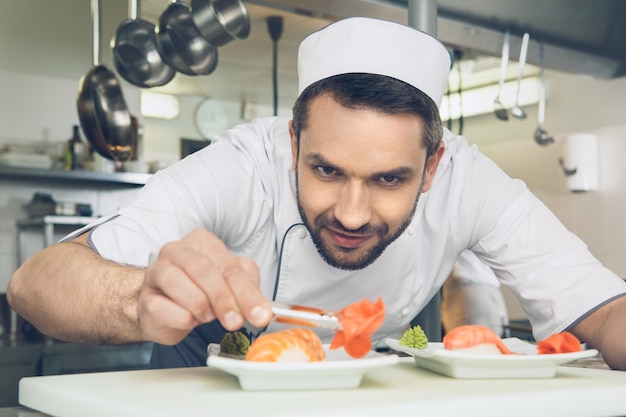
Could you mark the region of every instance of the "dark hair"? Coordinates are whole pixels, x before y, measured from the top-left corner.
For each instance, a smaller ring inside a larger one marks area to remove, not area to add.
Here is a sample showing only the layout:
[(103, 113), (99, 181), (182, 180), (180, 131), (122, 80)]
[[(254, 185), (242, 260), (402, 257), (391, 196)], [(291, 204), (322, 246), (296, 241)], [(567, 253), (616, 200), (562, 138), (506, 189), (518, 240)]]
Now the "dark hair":
[(389, 114), (414, 114), (422, 118), (425, 124), (425, 129), (423, 137), (423, 144), (427, 151), (427, 159), (435, 153), (443, 135), (443, 129), (438, 107), (431, 98), (420, 90), (402, 81), (383, 75), (364, 73), (348, 73), (334, 76), (320, 80), (310, 85), (300, 94), (293, 107), (293, 126), (296, 137), (299, 142), (301, 131), (308, 126), (310, 103), (317, 97), (327, 94), (344, 107), (353, 109), (364, 108), (374, 109)]

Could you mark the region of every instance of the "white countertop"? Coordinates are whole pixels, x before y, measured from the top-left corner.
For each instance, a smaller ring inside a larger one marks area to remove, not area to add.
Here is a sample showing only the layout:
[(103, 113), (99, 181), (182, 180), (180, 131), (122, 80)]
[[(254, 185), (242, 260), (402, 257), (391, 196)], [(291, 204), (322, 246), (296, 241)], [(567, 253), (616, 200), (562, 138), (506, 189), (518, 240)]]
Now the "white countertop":
[(358, 415), (362, 417), (412, 415), (511, 416), (626, 416), (626, 372), (560, 366), (555, 378), (523, 379), (454, 379), (417, 368), (412, 359), (403, 357), (400, 364), (373, 369), (365, 376), (360, 388), (341, 390), (290, 391), (242, 391), (235, 377), (216, 369), (206, 367), (160, 370), (130, 371), (23, 378), (20, 383), (19, 401), (22, 405), (57, 417), (130, 417), (217, 416), (294, 417)]

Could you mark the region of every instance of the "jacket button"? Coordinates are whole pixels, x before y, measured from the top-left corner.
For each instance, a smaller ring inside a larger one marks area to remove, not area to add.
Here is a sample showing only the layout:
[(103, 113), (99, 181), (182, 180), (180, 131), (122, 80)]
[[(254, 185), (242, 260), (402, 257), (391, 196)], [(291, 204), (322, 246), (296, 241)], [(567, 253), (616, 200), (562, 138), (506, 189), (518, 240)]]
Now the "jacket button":
[(307, 232), (305, 228), (303, 227), (299, 227), (296, 232), (298, 237), (301, 239), (303, 239), (307, 236)]

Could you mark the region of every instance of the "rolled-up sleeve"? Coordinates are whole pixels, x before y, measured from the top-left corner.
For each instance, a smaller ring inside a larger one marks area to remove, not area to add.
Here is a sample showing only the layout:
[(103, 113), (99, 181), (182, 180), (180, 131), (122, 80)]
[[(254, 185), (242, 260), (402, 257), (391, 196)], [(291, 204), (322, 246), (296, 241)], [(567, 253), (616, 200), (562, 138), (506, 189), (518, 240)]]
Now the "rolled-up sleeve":
[(496, 273), (500, 279), (519, 299), (533, 327), (534, 336), (539, 340), (557, 332), (563, 331), (576, 321), (607, 301), (626, 292), (626, 285), (622, 279), (602, 265), (590, 252), (584, 242), (564, 227), (556, 217), (540, 200), (528, 190), (518, 196), (500, 216), (494, 228), (480, 239), (474, 250)]

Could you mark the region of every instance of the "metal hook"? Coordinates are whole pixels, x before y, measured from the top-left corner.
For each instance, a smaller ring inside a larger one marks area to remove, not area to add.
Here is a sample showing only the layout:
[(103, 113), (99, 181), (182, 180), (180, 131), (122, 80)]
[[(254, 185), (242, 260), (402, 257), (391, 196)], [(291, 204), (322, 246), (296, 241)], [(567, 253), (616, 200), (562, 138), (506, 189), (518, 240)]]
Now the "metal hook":
[(565, 167), (564, 163), (562, 158), (559, 158), (559, 163), (566, 177), (572, 176), (576, 174), (577, 172), (577, 168), (569, 169)]

